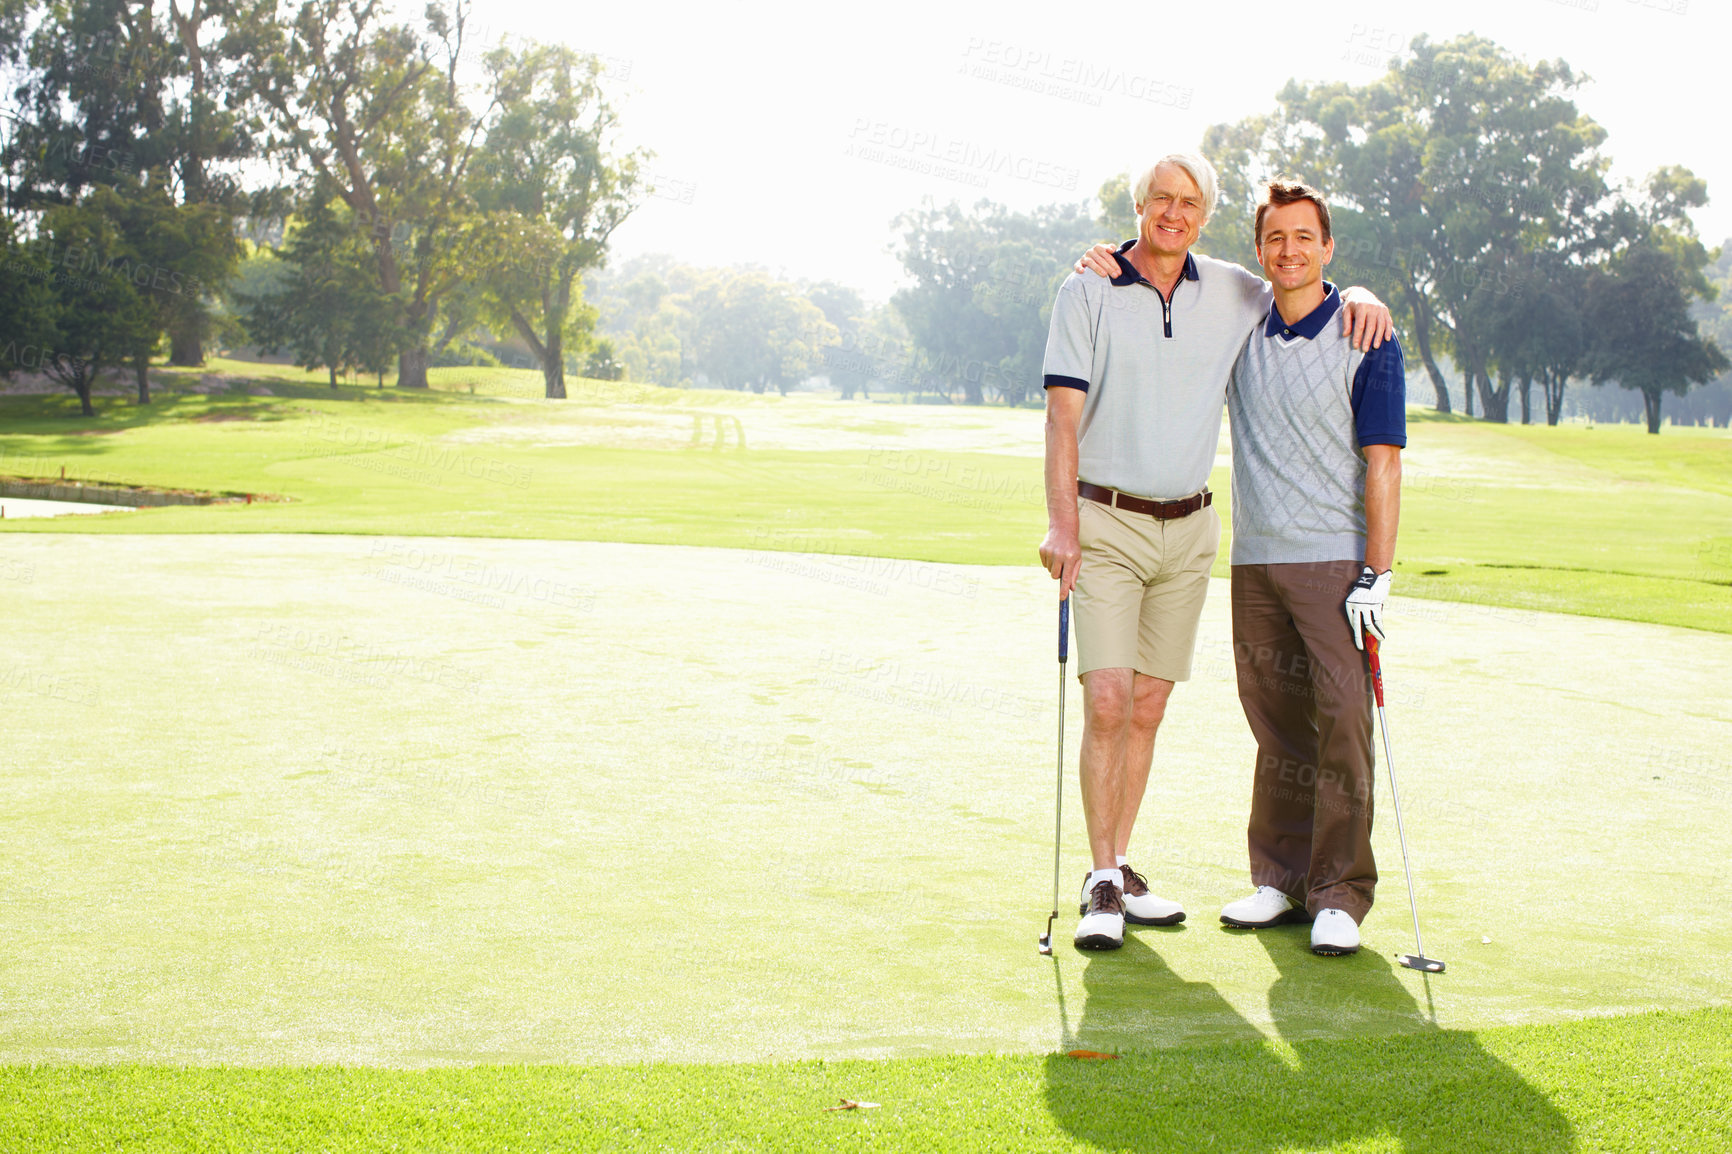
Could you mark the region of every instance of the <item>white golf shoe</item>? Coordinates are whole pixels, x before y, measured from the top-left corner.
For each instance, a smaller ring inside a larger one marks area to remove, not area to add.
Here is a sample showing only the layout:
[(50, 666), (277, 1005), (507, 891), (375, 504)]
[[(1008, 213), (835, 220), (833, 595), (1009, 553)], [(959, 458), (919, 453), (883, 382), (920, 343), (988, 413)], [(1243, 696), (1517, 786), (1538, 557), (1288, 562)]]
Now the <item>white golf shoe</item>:
[(1239, 928), (1260, 929), (1287, 923), (1306, 920), (1306, 910), (1275, 887), (1263, 885), (1258, 887), (1252, 895), (1230, 903), (1223, 908), (1220, 919), (1225, 924)]
[(1326, 956), (1349, 955), (1358, 951), (1361, 943), (1358, 925), (1344, 910), (1330, 908), (1320, 911), (1314, 920), (1311, 936), (1311, 949), (1313, 953)]
[[(1124, 880), (1124, 886), (1120, 894), (1124, 910), (1124, 919), (1128, 924), (1147, 926), (1170, 926), (1183, 922), (1187, 916), (1181, 904), (1155, 895), (1149, 890), (1145, 877), (1127, 865), (1119, 868)], [(1079, 915), (1086, 914), (1089, 899), (1088, 878), (1091, 874), (1086, 874), (1079, 903)]]
[(1099, 950), (1117, 949), (1122, 946), (1125, 919), (1123, 902), (1119, 889), (1109, 880), (1102, 880), (1095, 885), (1089, 894), (1089, 899), (1075, 932), (1074, 941), (1077, 948)]

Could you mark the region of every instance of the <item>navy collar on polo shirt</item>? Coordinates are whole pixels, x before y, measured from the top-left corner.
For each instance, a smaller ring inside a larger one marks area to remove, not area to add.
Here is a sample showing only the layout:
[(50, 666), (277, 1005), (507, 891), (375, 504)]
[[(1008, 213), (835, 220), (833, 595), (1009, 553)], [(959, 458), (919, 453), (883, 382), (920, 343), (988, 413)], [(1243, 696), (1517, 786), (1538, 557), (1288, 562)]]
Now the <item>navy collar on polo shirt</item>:
[[(1124, 255), (1136, 243), (1135, 239), (1124, 242), (1114, 253), (1121, 269), (1121, 275), (1111, 278), (1110, 283), (1116, 286), (1126, 286), (1140, 283), (1153, 285), (1140, 274)], [(1183, 274), (1183, 279), (1195, 281), (1200, 280), (1198, 268), (1193, 255), (1187, 250)]]
[(1338, 290), (1332, 283), (1325, 281), (1326, 295), (1322, 302), (1296, 324), (1289, 325), (1284, 322), (1277, 306), (1271, 305), (1264, 328), (1264, 335), (1269, 338), (1278, 337), (1313, 339), (1322, 332), (1325, 326), (1341, 307), (1341, 301)]

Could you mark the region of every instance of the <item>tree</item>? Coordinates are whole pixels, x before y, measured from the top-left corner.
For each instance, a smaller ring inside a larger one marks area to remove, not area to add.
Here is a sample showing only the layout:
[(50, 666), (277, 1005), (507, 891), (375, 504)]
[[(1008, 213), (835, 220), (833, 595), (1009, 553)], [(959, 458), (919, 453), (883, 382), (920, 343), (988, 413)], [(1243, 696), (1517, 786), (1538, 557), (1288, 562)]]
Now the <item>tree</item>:
[(690, 310), (694, 319), (694, 354), (703, 371), (727, 388), (763, 392), (770, 386), (783, 393), (822, 369), (824, 347), (838, 343), (841, 334), (794, 285), (773, 280), (761, 272), (747, 271), (716, 279), (692, 296)]
[(201, 364), (212, 304), (239, 259), (232, 238), (232, 222), (244, 204), (239, 167), (258, 153), (250, 130), (241, 61), (271, 22), (274, 4), (253, 0), (170, 0), (165, 11), (131, 0), (92, 0), (91, 4), (48, 4), (28, 43), (28, 71), (17, 92), (25, 113), (4, 157), (15, 178), (9, 198), (13, 207), (36, 211), (47, 205), (78, 203), (87, 188), (155, 186), (200, 227), (180, 233), (180, 243), (209, 242), (210, 250), (196, 254), (185, 248), (159, 267), (201, 267), (200, 291), (171, 294), (157, 302), (172, 336), (171, 359), (176, 364)]
[(496, 256), (488, 265), (487, 315), (498, 326), (518, 333), (541, 363), (547, 398), (565, 398), (565, 343), (569, 334), (587, 336), (594, 314), (579, 317), (574, 289), (582, 273), (603, 261), (609, 236), (637, 205), (640, 154), (615, 155), (612, 150), (616, 116), (600, 92), (601, 61), (561, 46), (532, 45), (517, 51), (502, 46), (487, 53), (485, 64), (500, 112), (487, 131), (481, 160), (474, 168), (474, 198), (482, 211), (490, 213), (488, 247)]
[(1659, 434), (1663, 396), (1668, 392), (1680, 394), (1730, 368), (1726, 356), (1712, 340), (1702, 337), (1689, 311), (1692, 298), (1711, 299), (1716, 294), (1700, 271), (1707, 258), (1698, 242), (1663, 231), (1633, 245), (1590, 281), (1587, 310), (1594, 336), (1586, 358), (1588, 374), (1596, 383), (1614, 382), (1642, 393), (1649, 434)]
[[(1717, 292), (1713, 300), (1697, 300), (1692, 307), (1692, 316), (1696, 319), (1699, 331), (1714, 341), (1723, 351), (1732, 352), (1732, 237), (1718, 248), (1714, 261), (1704, 273)], [(1732, 424), (1732, 373), (1727, 373), (1686, 395), (1684, 405), (1696, 423), (1724, 427)]]
[(402, 314), (398, 303), (379, 293), (376, 276), (369, 267), (373, 256), (369, 239), (329, 187), (322, 187), (292, 224), (284, 245), (274, 253), (263, 285), (251, 292), (236, 291), (248, 337), (266, 354), (289, 349), (297, 365), (306, 369), (326, 368), (331, 389), (338, 388), (338, 374), (359, 370), (381, 374), (397, 351), (393, 321)]
[(195, 333), (201, 337), (205, 323), (203, 302), (233, 275), (240, 255), (231, 215), (220, 205), (196, 202), (176, 205), (161, 171), (153, 171), (142, 186), (125, 184), (104, 190), (106, 206), (123, 238), (128, 254), (108, 272), (131, 279), (154, 331), (134, 348), (132, 360), (139, 404), (150, 404), (148, 365), (162, 332), (187, 334), (188, 317), (199, 317)]
[(95, 416), (91, 392), (98, 375), (133, 360), (142, 348), (152, 350), (162, 334), (157, 319), (130, 276), (120, 272), (137, 261), (116, 221), (116, 191), (100, 187), (88, 191), (78, 204), (53, 206), (44, 213), (38, 238), (31, 245), (31, 264), (43, 272), (49, 295), (39, 316), (40, 327), (32, 333), (42, 344), (36, 367), (76, 393), (84, 416)]
[(1039, 390), (1041, 357), (1051, 304), (1076, 255), (1098, 235), (1098, 225), (1079, 204), (1048, 205), (1023, 215), (983, 200), (969, 212), (954, 203), (940, 208), (930, 203), (897, 218), (895, 226), (901, 234), (898, 256), (914, 283), (893, 296), (891, 304), (906, 324), (920, 362), (914, 369), (921, 381), (937, 383), (947, 396), (959, 385), (968, 404), (984, 403), (988, 389), (1012, 404)]
[(1507, 290), (1509, 272), (1536, 250), (1579, 256), (1595, 248), (1597, 227), (1608, 192), (1603, 176), (1608, 163), (1597, 152), (1605, 130), (1577, 111), (1571, 96), (1584, 79), (1561, 60), (1526, 64), (1489, 40), (1469, 35), (1438, 43), (1422, 35), (1413, 41), (1411, 57), (1395, 62), (1388, 74), (1368, 86), (1288, 84), (1280, 95), (1282, 126), (1269, 134), (1283, 155), (1348, 207), (1362, 211), (1368, 231), (1361, 239), (1397, 279), (1412, 326), (1413, 344), (1433, 381), (1439, 411), (1449, 411), (1448, 392), (1435, 353), (1451, 351), (1491, 419), (1505, 419), (1508, 393), (1491, 385), (1496, 353), (1483, 325), (1494, 312), (1487, 297)]
[(1585, 320), (1587, 269), (1579, 263), (1562, 260), (1554, 254), (1534, 253), (1526, 267), (1515, 269), (1507, 291), (1490, 301), (1489, 336), (1501, 375), (1516, 382), (1523, 424), (1532, 423), (1530, 388), (1535, 380), (1542, 385), (1546, 424), (1557, 425), (1569, 379), (1579, 371), (1587, 350), (1587, 330)]
[(1135, 237), (1138, 233), (1139, 223), (1130, 186), (1133, 176), (1128, 173), (1121, 173), (1104, 181), (1097, 192), (1098, 213), (1095, 220), (1104, 237), (1120, 240)]
[(443, 303), (479, 260), (473, 208), (468, 194), (469, 168), (489, 105), (478, 114), (469, 109), (457, 77), (469, 9), (459, 0), (448, 10), (436, 3), (428, 7), (426, 40), (404, 25), (382, 22), (379, 0), (302, 0), (286, 38), (259, 47), (254, 64), (254, 90), (272, 112), (271, 153), (297, 166), (308, 187), (321, 180), (334, 189), (365, 229), (374, 253), (381, 296), (400, 302), (398, 386), (425, 389), (433, 336)]
[(56, 338), (55, 321), (59, 303), (49, 280), (57, 274), (50, 262), (51, 248), (41, 241), (25, 243), (19, 239), (15, 222), (0, 216), (0, 253), (4, 253), (6, 276), (0, 278), (0, 332), (5, 333), (5, 343), (0, 345), (0, 375), (9, 378), (18, 370), (44, 371), (45, 362), (51, 359)]
[(807, 297), (838, 332), (838, 343), (824, 347), (824, 368), (832, 386), (836, 388), (841, 399), (851, 399), (857, 392), (869, 398), (869, 390), (872, 380), (868, 362), (856, 356), (846, 355), (859, 348), (866, 311), (864, 303), (856, 290), (828, 281), (809, 288)]
[(687, 362), (685, 346), (693, 323), (684, 303), (697, 273), (662, 255), (651, 254), (632, 258), (616, 268), (600, 269), (585, 279), (585, 288), (598, 307), (598, 326), (614, 343), (617, 357), (627, 378), (676, 388), (690, 383), (692, 368)]

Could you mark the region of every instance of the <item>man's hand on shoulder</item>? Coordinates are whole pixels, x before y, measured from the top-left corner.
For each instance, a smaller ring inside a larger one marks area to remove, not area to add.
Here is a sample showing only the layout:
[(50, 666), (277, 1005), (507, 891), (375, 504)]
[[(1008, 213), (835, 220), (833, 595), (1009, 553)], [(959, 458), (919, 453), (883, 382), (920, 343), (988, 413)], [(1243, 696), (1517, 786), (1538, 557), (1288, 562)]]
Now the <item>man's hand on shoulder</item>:
[(1101, 243), (1093, 246), (1082, 255), (1073, 267), (1073, 271), (1080, 273), (1091, 271), (1109, 279), (1120, 275), (1120, 268), (1114, 256), (1117, 246)]
[(1393, 324), (1390, 310), (1375, 295), (1363, 287), (1355, 286), (1341, 292), (1342, 307), (1343, 334), (1349, 336), (1353, 347), (1360, 352), (1378, 348), (1393, 336)]

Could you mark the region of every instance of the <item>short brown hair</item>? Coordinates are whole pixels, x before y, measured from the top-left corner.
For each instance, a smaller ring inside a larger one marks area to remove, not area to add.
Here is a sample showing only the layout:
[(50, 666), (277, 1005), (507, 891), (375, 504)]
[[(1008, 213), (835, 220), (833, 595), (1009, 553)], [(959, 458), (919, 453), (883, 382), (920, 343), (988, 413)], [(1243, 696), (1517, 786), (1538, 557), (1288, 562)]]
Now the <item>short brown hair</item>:
[(1321, 240), (1326, 243), (1331, 239), (1331, 226), (1329, 210), (1320, 191), (1306, 184), (1295, 181), (1274, 180), (1268, 184), (1266, 198), (1257, 208), (1254, 230), (1255, 242), (1261, 246), (1261, 230), (1267, 210), (1273, 207), (1282, 207), (1302, 201), (1309, 201), (1314, 204), (1321, 224)]

